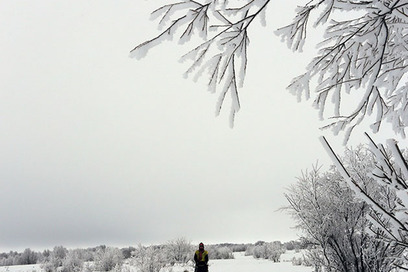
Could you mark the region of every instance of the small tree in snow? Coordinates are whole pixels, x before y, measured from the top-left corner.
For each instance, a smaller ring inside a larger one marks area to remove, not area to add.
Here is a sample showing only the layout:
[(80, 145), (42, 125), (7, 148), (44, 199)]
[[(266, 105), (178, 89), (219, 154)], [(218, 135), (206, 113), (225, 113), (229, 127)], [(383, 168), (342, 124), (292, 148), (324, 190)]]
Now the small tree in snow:
[(283, 245), (280, 241), (276, 241), (268, 243), (263, 241), (259, 241), (253, 246), (246, 249), (245, 255), (253, 255), (254, 258), (260, 258), (272, 260), (274, 262), (279, 262), (280, 260), (281, 255), (286, 251), (284, 246)]
[(168, 262), (167, 258), (164, 251), (159, 247), (152, 246), (146, 247), (139, 245), (137, 249), (133, 252), (134, 256), (131, 262), (137, 267), (140, 272), (158, 272), (164, 267), (165, 267)]
[(165, 246), (165, 250), (167, 257), (168, 260), (172, 263), (186, 263), (190, 260), (192, 259), (193, 246), (192, 246), (191, 242), (188, 241), (184, 238), (178, 238), (176, 239), (168, 242)]
[(42, 264), (42, 268), (47, 272), (50, 272), (57, 271), (58, 268), (62, 267), (63, 263), (64, 260), (68, 252), (68, 251), (65, 247), (61, 246), (56, 246), (50, 254), (45, 263)]
[(232, 249), (226, 246), (211, 246), (211, 244), (208, 248), (209, 254), (211, 259), (233, 259), (234, 257)]
[(95, 269), (99, 271), (110, 271), (114, 269), (119, 269), (122, 267), (123, 261), (123, 256), (121, 250), (117, 248), (109, 247), (105, 247), (107, 248), (98, 248), (95, 254), (94, 260), (95, 264)]
[[(407, 157), (394, 140), (388, 140), (388, 152), (383, 145), (376, 145), (369, 136), (370, 148), (374, 162), (372, 168), (358, 171), (358, 176), (350, 174), (356, 170), (338, 157), (324, 138), (321, 140), (331, 155), (340, 174), (357, 196), (370, 206), (372, 210), (370, 214), (370, 218), (376, 228), (374, 232), (381, 240), (388, 243), (393, 246), (398, 246), (407, 249), (408, 245), (408, 186), (406, 182), (408, 177), (408, 168)], [(364, 177), (372, 179), (372, 183), (384, 189), (380, 191), (372, 192), (368, 191), (359, 181), (360, 177)]]
[[(303, 174), (296, 185), (292, 186), (286, 196), (291, 205), (289, 209), (298, 223), (298, 227), (305, 231), (305, 236), (313, 246), (310, 249), (310, 256), (315, 266), (320, 266), (337, 271), (351, 272), (370, 271), (390, 271), (394, 269), (393, 265), (400, 265), (403, 247), (388, 243), (380, 237), (377, 225), (368, 221), (366, 215), (370, 213), (369, 205), (355, 197), (354, 193), (347, 185), (340, 173), (333, 168), (329, 171), (323, 172), (316, 167), (311, 171)], [(349, 166), (350, 174), (364, 191), (375, 197), (380, 203), (393, 203), (393, 197), (384, 185), (377, 184), (360, 173), (375, 168), (374, 157), (365, 149), (361, 147), (355, 150), (348, 150), (344, 162)], [(372, 231), (376, 235), (371, 235)]]
[(37, 262), (38, 257), (36, 253), (29, 248), (26, 248), (22, 254), (21, 253), (20, 260), (20, 264), (24, 264), (22, 265), (29, 264), (36, 264)]
[(274, 262), (279, 262), (282, 254), (285, 253), (285, 249), (283, 245), (280, 241), (275, 241), (267, 244), (268, 255), (268, 259), (272, 260)]
[(81, 272), (84, 264), (84, 260), (82, 258), (81, 254), (81, 250), (77, 249), (79, 250), (69, 250), (62, 262), (62, 267), (61, 272)]

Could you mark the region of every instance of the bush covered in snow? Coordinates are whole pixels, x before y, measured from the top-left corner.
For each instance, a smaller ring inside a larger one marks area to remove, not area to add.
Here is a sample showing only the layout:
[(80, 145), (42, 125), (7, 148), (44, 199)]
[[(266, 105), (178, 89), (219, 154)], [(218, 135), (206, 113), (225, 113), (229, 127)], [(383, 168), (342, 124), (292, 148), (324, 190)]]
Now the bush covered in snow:
[(133, 253), (133, 257), (130, 261), (130, 264), (137, 267), (138, 271), (143, 272), (158, 272), (169, 263), (169, 259), (166, 255), (165, 251), (162, 246), (151, 246), (147, 247), (139, 245)]
[(209, 253), (209, 257), (212, 259), (232, 259), (234, 258), (232, 249), (226, 246), (209, 246), (207, 249)]
[(95, 255), (95, 269), (98, 271), (110, 271), (114, 269), (114, 268), (119, 270), (123, 263), (123, 258), (124, 260), (122, 253), (120, 249), (111, 247), (105, 247), (107, 248), (102, 248), (98, 249)]
[(262, 241), (258, 241), (254, 246), (248, 247), (245, 253), (245, 255), (251, 255), (255, 258), (260, 258), (272, 260), (274, 262), (279, 262), (281, 256), (286, 250), (283, 244), (279, 241), (270, 242), (270, 243)]
[(171, 264), (178, 263), (186, 263), (191, 260), (192, 260), (193, 256), (194, 248), (191, 243), (184, 238), (177, 238), (177, 239), (169, 241), (164, 247), (164, 255), (165, 253), (167, 259)]
[[(396, 244), (391, 244), (382, 240), (381, 231), (372, 219), (367, 219), (368, 214), (375, 218), (376, 214), (366, 202), (361, 201), (350, 188), (342, 175), (333, 167), (327, 171), (323, 171), (318, 167), (314, 167), (312, 171), (304, 173), (290, 189), (286, 196), (290, 204), (289, 210), (298, 223), (298, 227), (304, 231), (306, 239), (310, 241), (309, 253), (308, 257), (316, 267), (324, 267), (346, 272), (369, 271), (392, 271), (394, 265), (400, 264), (403, 247)], [(365, 175), (375, 168), (376, 162), (375, 158), (365, 147), (361, 146), (355, 149), (348, 149), (342, 161), (347, 168), (354, 181), (378, 202), (383, 204), (383, 210), (393, 212), (396, 194), (386, 186), (373, 181), (374, 177)]]
[(42, 265), (42, 267), (45, 271), (46, 272), (52, 272), (56, 271), (60, 268), (62, 267), (63, 263), (64, 260), (67, 255), (68, 251), (65, 247), (61, 246), (56, 246), (50, 253), (48, 257), (47, 257)]
[(62, 267), (61, 272), (81, 272), (84, 264), (80, 251), (82, 250), (69, 250), (62, 262)]

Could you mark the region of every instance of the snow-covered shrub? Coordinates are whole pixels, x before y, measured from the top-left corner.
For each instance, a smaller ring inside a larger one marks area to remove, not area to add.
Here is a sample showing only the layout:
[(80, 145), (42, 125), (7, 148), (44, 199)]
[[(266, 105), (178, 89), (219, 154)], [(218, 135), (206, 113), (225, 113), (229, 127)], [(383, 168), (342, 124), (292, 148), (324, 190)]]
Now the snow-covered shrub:
[(190, 260), (192, 260), (194, 252), (194, 249), (191, 243), (184, 238), (178, 238), (167, 243), (164, 248), (164, 252), (168, 261), (172, 264), (177, 263), (186, 263)]
[(313, 264), (311, 260), (306, 256), (303, 256), (302, 259), (302, 266), (306, 266), (308, 267), (313, 266)]
[(93, 262), (85, 262), (83, 265), (82, 272), (90, 272), (94, 271), (94, 267)]
[(228, 247), (224, 246), (210, 246), (208, 247), (209, 257), (212, 259), (232, 259), (234, 258), (232, 249)]
[(161, 247), (152, 246), (146, 247), (139, 245), (137, 249), (133, 253), (134, 256), (131, 260), (131, 264), (135, 265), (140, 272), (159, 272), (162, 268), (166, 266), (168, 262), (165, 252)]
[(292, 265), (297, 266), (312, 266), (312, 262), (308, 258), (304, 256), (300, 256), (298, 257), (294, 256), (291, 261)]
[(50, 262), (46, 262), (42, 264), (41, 263), (41, 267), (43, 271), (48, 272), (52, 272), (56, 271), (56, 267), (54, 267)]
[(125, 258), (123, 259), (127, 259), (131, 257), (132, 256), (132, 252), (136, 250), (135, 249), (134, 247), (125, 247), (127, 248), (123, 248), (121, 249), (123, 257)]
[(62, 267), (61, 272), (78, 272), (82, 271), (83, 266), (84, 262), (81, 256), (80, 250), (69, 250), (66, 256), (63, 260), (62, 263)]
[(67, 255), (68, 251), (65, 247), (61, 246), (56, 246), (50, 254), (42, 265), (42, 269), (43, 268), (45, 272), (51, 272), (59, 270), (57, 269), (61, 267), (62, 267), (63, 263), (64, 260)]
[(291, 241), (283, 243), (284, 248), (289, 251), (294, 250), (295, 250), (296, 253), (299, 253), (301, 249), (305, 249), (306, 248), (304, 244), (303, 244), (301, 240), (295, 240), (297, 241), (292, 240)]
[(95, 269), (98, 271), (110, 271), (114, 269), (120, 269), (123, 263), (123, 256), (121, 250), (117, 248), (109, 247), (105, 247), (107, 248), (101, 248), (96, 251), (95, 258), (94, 263), (95, 261)]
[(55, 246), (51, 254), (51, 258), (56, 259), (54, 260), (59, 261), (60, 265), (62, 264), (62, 261), (66, 256), (68, 252), (68, 251), (65, 247), (61, 246)]
[(302, 264), (303, 260), (302, 257), (293, 257), (291, 261), (292, 265), (297, 266), (303, 265)]
[(253, 254), (254, 246), (248, 246), (245, 251), (245, 256), (253, 256)]
[[(408, 248), (408, 222), (407, 218), (408, 210), (408, 150), (402, 151), (395, 140), (388, 140), (386, 148), (383, 144), (376, 144), (367, 134), (369, 141), (369, 148), (371, 157), (374, 162), (372, 167), (365, 169), (356, 169), (347, 161), (342, 161), (333, 151), (324, 138), (322, 142), (325, 146), (331, 156), (334, 163), (344, 179), (359, 199), (369, 205), (371, 209), (369, 217), (373, 225), (372, 230), (378, 238), (387, 243), (391, 243), (403, 248), (396, 249), (397, 252)], [(374, 190), (366, 190), (365, 184), (361, 184), (361, 176), (370, 180), (370, 185)]]
[(284, 247), (281, 242), (277, 241), (276, 241), (268, 243), (264, 242), (262, 243), (258, 243), (254, 246), (248, 248), (245, 254), (248, 255), (253, 255), (254, 258), (260, 258), (272, 260), (274, 262), (279, 262), (280, 260), (281, 255), (286, 251)]
[(229, 247), (229, 249), (230, 247), (232, 251), (235, 252), (245, 252), (248, 246), (247, 244), (234, 244)]
[(275, 242), (268, 243), (266, 244), (267, 250), (268, 259), (272, 260), (274, 262), (279, 262), (282, 254), (285, 253), (286, 250), (280, 241), (273, 241)]
[(22, 254), (21, 253), (19, 264), (23, 265), (30, 264), (36, 264), (38, 259), (38, 255), (33, 251), (29, 248), (26, 248)]
[[(333, 167), (328, 171), (324, 172), (315, 166), (312, 171), (303, 174), (296, 184), (290, 188), (286, 196), (290, 204), (289, 210), (297, 221), (300, 229), (304, 230), (306, 239), (310, 241), (313, 254), (309, 257), (316, 266), (329, 267), (338, 271), (352, 272), (365, 270), (378, 271), (391, 271), (393, 268), (392, 264), (399, 263), (398, 259), (401, 253), (400, 247), (386, 243), (377, 237), (371, 236), (370, 228), (376, 229), (366, 217), (370, 212), (370, 207), (364, 202), (356, 198), (354, 193), (349, 187), (340, 173)], [(369, 151), (361, 146), (354, 150), (349, 149), (343, 161), (348, 167), (356, 182), (377, 200), (392, 203), (394, 197), (392, 193), (383, 186), (378, 185), (367, 173), (374, 168), (375, 160)]]
[(322, 271), (324, 266), (325, 267), (326, 267), (325, 260), (322, 256), (322, 252), (321, 252), (320, 248), (316, 249), (316, 246), (312, 246), (305, 252), (304, 261), (304, 265), (307, 266), (313, 266), (315, 271), (318, 272)]
[(266, 255), (264, 253), (265, 249), (264, 246), (255, 246), (252, 251), (252, 254), (254, 258), (262, 258)]

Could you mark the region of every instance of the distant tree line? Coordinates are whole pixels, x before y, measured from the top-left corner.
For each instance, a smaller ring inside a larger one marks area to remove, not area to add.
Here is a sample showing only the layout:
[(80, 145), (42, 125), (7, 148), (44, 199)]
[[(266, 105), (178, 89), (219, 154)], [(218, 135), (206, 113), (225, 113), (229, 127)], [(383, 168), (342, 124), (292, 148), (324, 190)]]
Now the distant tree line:
[[(83, 249), (77, 249), (69, 250), (63, 246), (56, 246), (51, 250), (47, 249), (40, 252), (33, 251), (29, 248), (25, 249), (23, 252), (11, 251), (7, 253), (0, 253), (0, 266), (26, 265), (33, 264), (40, 264), (51, 263), (55, 266), (61, 266), (63, 261), (68, 258), (74, 258), (82, 260), (84, 262), (93, 262), (98, 257), (98, 253), (106, 250), (107, 247), (104, 245), (100, 245), (100, 246)], [(132, 253), (135, 249), (134, 247), (126, 247), (124, 248), (118, 249), (118, 255), (121, 255), (123, 259), (130, 258)]]
[(8, 253), (0, 253), (0, 265), (3, 266), (22, 265), (31, 264), (35, 264), (42, 261), (44, 259), (44, 255), (46, 255), (46, 250), (42, 253), (32, 251), (29, 247), (22, 252), (23, 253), (19, 253), (16, 251), (11, 251)]
[[(21, 252), (11, 251), (8, 253), (0, 253), (0, 266), (6, 266), (36, 264), (40, 264), (45, 272), (61, 271), (62, 272), (80, 271), (85, 268), (89, 271), (111, 271), (121, 267), (125, 263), (137, 266), (143, 272), (154, 272), (167, 265), (182, 264), (192, 264), (193, 255), (196, 248), (190, 242), (183, 238), (179, 238), (160, 245), (144, 246), (140, 245), (133, 247), (116, 248), (103, 245), (81, 249), (68, 249), (63, 246), (56, 246), (51, 250), (47, 249), (41, 252), (37, 252), (28, 248)], [(301, 241), (292, 241), (284, 243), (277, 241), (269, 243), (263, 241), (259, 241), (253, 244), (249, 243), (245, 244), (226, 243), (207, 245), (206, 248), (210, 253), (210, 259), (233, 259), (233, 252), (244, 252), (248, 255), (252, 255), (256, 258), (263, 258), (278, 261), (281, 254), (288, 250), (298, 250), (306, 247)]]

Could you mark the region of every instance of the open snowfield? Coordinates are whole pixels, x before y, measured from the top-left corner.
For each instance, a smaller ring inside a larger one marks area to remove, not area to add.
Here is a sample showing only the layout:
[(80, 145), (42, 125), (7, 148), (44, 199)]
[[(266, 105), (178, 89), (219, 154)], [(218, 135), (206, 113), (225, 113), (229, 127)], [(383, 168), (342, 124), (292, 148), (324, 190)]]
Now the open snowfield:
[(314, 270), (310, 267), (300, 266), (293, 266), (290, 260), (292, 259), (293, 255), (291, 254), (287, 254), (282, 256), (282, 261), (278, 263), (273, 263), (272, 261), (261, 259), (256, 259), (251, 256), (244, 256), (244, 252), (235, 254), (235, 259), (229, 260), (214, 260), (210, 261), (210, 265), (209, 272), (275, 272), (310, 272)]
[[(245, 256), (243, 252), (233, 254), (235, 255), (235, 259), (225, 260), (210, 260), (209, 265), (209, 272), (279, 272), (311, 272), (314, 270), (310, 267), (300, 266), (293, 266), (290, 260), (291, 260), (294, 255), (293, 253), (289, 253), (283, 254), (280, 263), (273, 263), (272, 261), (261, 259), (256, 259), (251, 256)], [(0, 267), (0, 272), (43, 272), (39, 265), (20, 265), (16, 266)], [(173, 272), (182, 272), (186, 270), (193, 271), (193, 269), (179, 266), (172, 269)], [(132, 272), (135, 269), (131, 269)]]
[(24, 265), (6, 266), (1, 266), (0, 268), (0, 272), (43, 272), (43, 271), (40, 266), (40, 264), (37, 264), (33, 265)]
[[(295, 253), (294, 251), (290, 251), (281, 256), (281, 262), (277, 263), (274, 263), (271, 261), (263, 259), (256, 259), (251, 256), (245, 256), (243, 252), (234, 253), (235, 259), (225, 260), (209, 260), (209, 272), (313, 272), (313, 267), (297, 266), (293, 266), (291, 261), (294, 256), (299, 257), (303, 255), (300, 253)], [(190, 272), (194, 271), (193, 267), (185, 268), (187, 267), (176, 267), (178, 266), (172, 268), (172, 272), (184, 272), (186, 269)]]

